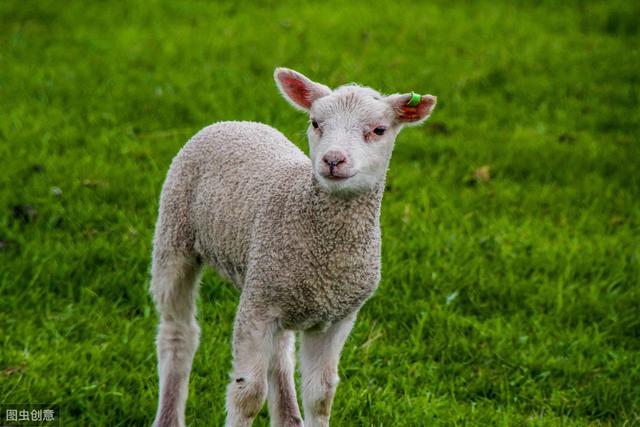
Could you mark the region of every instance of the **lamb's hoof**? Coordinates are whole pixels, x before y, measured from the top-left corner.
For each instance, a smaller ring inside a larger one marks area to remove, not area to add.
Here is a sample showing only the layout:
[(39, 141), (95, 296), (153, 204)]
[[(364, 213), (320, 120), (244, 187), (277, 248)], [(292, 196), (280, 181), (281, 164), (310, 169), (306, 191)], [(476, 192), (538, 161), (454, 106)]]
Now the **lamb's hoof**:
[(305, 427), (301, 418), (296, 416), (291, 416), (284, 422), (283, 426), (286, 427)]
[(152, 427), (185, 427), (185, 424), (180, 422), (180, 421), (175, 419), (159, 418), (161, 419), (156, 419), (152, 425)]

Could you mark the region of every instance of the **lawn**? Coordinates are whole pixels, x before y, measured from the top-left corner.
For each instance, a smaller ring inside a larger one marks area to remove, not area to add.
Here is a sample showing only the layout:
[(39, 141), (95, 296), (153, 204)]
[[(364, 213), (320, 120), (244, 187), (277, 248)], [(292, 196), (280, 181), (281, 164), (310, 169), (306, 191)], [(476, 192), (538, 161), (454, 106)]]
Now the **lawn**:
[[(271, 124), (305, 149), (306, 118), (283, 101), (271, 79), (274, 66), (288, 66), (333, 87), (353, 80), (388, 93), (415, 91), (437, 95), (440, 102), (427, 126), (405, 130), (396, 143), (383, 204), (383, 277), (378, 291), (364, 307), (343, 354), (332, 421), (335, 426), (379, 426), (472, 425), (529, 426), (640, 425), (640, 5), (636, 2), (334, 2), (170, 2), (2, 1), (0, 10), (0, 402), (49, 403), (61, 406), (63, 426), (150, 425), (156, 406), (155, 311), (147, 291), (151, 241), (161, 185), (172, 157), (196, 130), (218, 120), (252, 120)], [(237, 292), (209, 270), (204, 277), (198, 308), (203, 337), (191, 377), (187, 421), (196, 427), (223, 424), (224, 394), (230, 368), (230, 339)], [(254, 424), (267, 427), (269, 417), (264, 409)]]

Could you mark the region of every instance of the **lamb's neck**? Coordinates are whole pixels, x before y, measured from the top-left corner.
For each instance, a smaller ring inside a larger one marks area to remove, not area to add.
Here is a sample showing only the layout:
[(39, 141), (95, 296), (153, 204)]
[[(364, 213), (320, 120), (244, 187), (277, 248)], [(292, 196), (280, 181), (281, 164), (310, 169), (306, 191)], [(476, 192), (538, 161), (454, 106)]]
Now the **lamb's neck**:
[(344, 244), (348, 246), (369, 243), (379, 235), (380, 209), (384, 186), (384, 182), (369, 191), (357, 194), (345, 195), (338, 195), (330, 193), (320, 185), (314, 176), (310, 196), (310, 208), (311, 222), (314, 234), (320, 238), (324, 237), (330, 242), (337, 245)]

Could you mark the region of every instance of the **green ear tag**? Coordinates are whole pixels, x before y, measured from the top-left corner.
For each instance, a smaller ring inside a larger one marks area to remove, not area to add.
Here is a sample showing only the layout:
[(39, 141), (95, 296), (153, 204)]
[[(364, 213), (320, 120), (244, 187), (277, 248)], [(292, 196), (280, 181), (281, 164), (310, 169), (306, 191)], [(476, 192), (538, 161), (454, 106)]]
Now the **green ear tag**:
[(418, 106), (421, 100), (421, 95), (418, 94), (414, 92), (411, 93), (411, 97), (409, 100), (406, 105), (412, 107)]

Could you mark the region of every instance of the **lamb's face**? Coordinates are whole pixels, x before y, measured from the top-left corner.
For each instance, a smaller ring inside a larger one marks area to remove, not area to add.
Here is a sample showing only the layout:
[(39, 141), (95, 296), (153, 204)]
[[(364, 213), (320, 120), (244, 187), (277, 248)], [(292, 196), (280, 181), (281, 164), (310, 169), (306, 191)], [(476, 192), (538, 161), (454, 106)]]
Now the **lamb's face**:
[(326, 188), (331, 191), (355, 192), (371, 190), (378, 184), (383, 182), (393, 148), (395, 139), (400, 127), (395, 120), (395, 112), (379, 93), (373, 90), (356, 86), (344, 86), (317, 100), (310, 108), (310, 119), (308, 131), (310, 154), (316, 178)]
[(279, 68), (275, 72), (276, 82), (288, 101), (295, 107), (309, 113), (309, 123), (308, 134), (310, 149), (310, 155), (315, 175), (319, 183), (331, 192), (344, 193), (354, 193), (372, 190), (383, 183), (397, 134), (404, 125), (422, 123), (429, 115), (436, 103), (436, 98), (428, 95), (422, 96), (415, 105), (408, 105), (411, 94), (384, 96), (372, 89), (353, 85), (342, 86), (333, 91), (326, 86), (313, 82), (295, 71)]

